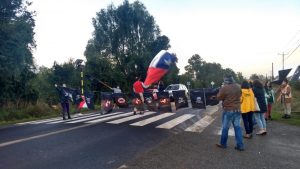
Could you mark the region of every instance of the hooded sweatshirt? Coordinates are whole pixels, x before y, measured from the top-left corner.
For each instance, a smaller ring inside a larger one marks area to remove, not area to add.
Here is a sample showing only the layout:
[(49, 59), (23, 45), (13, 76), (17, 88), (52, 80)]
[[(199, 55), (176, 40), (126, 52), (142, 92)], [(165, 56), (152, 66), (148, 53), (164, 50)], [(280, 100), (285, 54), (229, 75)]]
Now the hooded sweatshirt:
[(243, 113), (247, 113), (253, 111), (254, 111), (255, 106), (254, 105), (254, 94), (252, 90), (253, 89), (242, 89), (241, 104), (241, 112)]

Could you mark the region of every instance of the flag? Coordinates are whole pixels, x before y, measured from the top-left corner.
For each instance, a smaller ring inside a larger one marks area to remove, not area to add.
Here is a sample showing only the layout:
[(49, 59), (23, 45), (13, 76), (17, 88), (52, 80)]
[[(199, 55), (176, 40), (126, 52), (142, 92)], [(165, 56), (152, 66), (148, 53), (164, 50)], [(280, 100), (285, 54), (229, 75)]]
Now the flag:
[(177, 57), (174, 55), (164, 50), (162, 50), (157, 54), (151, 62), (148, 69), (147, 74), (147, 76), (145, 82), (144, 81), (145, 86), (149, 86), (153, 83), (157, 82), (167, 73), (170, 68), (171, 64), (177, 62)]

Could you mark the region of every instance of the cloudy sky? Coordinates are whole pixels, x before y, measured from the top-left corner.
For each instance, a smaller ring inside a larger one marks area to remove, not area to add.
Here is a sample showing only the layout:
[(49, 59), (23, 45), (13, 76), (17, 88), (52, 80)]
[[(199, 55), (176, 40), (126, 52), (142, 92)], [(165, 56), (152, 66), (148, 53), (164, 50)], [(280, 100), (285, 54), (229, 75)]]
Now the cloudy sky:
[[(238, 72), (242, 72), (246, 77), (253, 73), (266, 74), (271, 75), (271, 64), (274, 63), (275, 74), (280, 69), (282, 69), (282, 57), (278, 54), (283, 52), (289, 54), (285, 56), (285, 68), (294, 68), (300, 64), (300, 47), (297, 49), (300, 44), (300, 0), (294, 0), (187, 0), (140, 0), (155, 19), (163, 34), (170, 38), (171, 50), (177, 53), (179, 59), (178, 64), (182, 74), (184, 71), (184, 66), (187, 65), (187, 60), (194, 54), (199, 54), (206, 62), (216, 62), (221, 64), (225, 68), (229, 67)], [(36, 11), (36, 20), (35, 37), (37, 45), (34, 55), (36, 62), (39, 66), (43, 66), (52, 67), (54, 60), (61, 64), (71, 58), (77, 59), (78, 58), (84, 59), (84, 52), (87, 42), (92, 36), (93, 29), (92, 20), (101, 9), (105, 8), (112, 3), (116, 6), (121, 4), (124, 0), (32, 0), (33, 4), (30, 9)]]

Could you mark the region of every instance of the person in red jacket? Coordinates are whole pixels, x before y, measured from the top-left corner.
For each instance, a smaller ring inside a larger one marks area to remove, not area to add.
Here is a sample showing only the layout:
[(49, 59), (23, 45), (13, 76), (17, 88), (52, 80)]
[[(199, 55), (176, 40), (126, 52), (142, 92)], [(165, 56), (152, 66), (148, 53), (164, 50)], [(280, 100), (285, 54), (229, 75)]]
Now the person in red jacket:
[[(144, 97), (143, 95), (145, 86), (144, 86), (143, 82), (142, 82), (140, 77), (137, 77), (136, 80), (133, 85), (133, 89), (134, 93), (138, 94), (142, 102), (144, 108), (144, 100), (145, 102)], [(137, 111), (135, 107), (134, 109), (134, 114), (136, 114), (136, 110)], [(141, 111), (141, 114), (143, 114), (143, 111)]]

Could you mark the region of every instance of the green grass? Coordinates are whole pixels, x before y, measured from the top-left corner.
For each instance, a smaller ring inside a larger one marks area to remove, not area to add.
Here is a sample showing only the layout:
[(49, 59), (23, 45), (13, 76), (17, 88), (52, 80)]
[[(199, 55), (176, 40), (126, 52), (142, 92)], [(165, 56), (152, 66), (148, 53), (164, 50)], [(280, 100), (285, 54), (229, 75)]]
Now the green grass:
[(282, 118), (283, 112), (282, 114), (283, 110), (281, 103), (274, 103), (273, 106), (273, 110), (271, 115), (273, 120), (281, 122), (292, 125), (300, 126), (300, 91), (294, 88), (292, 92), (293, 96), (292, 109), (292, 118), (288, 119), (284, 119)]
[[(18, 123), (36, 120), (48, 119), (49, 118), (57, 117), (61, 116), (61, 109), (60, 105), (50, 108), (47, 104), (41, 103), (36, 105), (31, 105), (25, 108), (20, 109), (12, 108), (1, 109), (0, 112), (0, 126), (6, 126)], [(100, 110), (101, 107), (99, 105), (95, 105), (95, 110), (90, 110), (86, 108), (81, 109), (80, 112), (82, 113), (86, 113), (94, 111)], [(75, 109), (74, 105), (70, 104), (70, 109), (71, 117), (73, 113), (74, 115)]]

